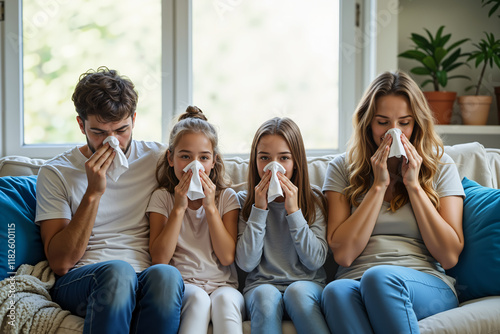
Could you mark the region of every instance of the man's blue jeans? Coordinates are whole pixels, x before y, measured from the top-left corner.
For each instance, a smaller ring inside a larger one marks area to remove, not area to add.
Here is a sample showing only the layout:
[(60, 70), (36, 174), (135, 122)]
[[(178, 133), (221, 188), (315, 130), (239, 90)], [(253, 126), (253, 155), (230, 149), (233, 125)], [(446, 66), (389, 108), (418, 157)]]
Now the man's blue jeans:
[(152, 266), (137, 274), (129, 263), (118, 260), (113, 260), (73, 269), (63, 276), (58, 278), (51, 292), (52, 297), (62, 308), (70, 311), (74, 314), (85, 318), (84, 333), (167, 333), (177, 333), (179, 327), (182, 301), (184, 290), (183, 280), (178, 270), (170, 265), (161, 264)]

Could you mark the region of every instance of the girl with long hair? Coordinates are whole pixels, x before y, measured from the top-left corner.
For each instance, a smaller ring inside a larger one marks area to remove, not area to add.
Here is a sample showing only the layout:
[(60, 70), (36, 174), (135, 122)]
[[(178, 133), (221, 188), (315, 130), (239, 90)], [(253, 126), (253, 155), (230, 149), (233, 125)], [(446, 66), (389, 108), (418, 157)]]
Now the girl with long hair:
[[(323, 267), (328, 251), (326, 239), (326, 205), (325, 200), (319, 189), (313, 188), (309, 182), (306, 156), (302, 137), (298, 126), (289, 118), (274, 118), (262, 124), (255, 134), (251, 148), (248, 177), (248, 191), (239, 192), (238, 195), (242, 208), (238, 230), (238, 238), (236, 254), (236, 262), (241, 269), (248, 272), (244, 292), (247, 314), (251, 318), (251, 333), (282, 333), (282, 320), (284, 316), (291, 318), (298, 333), (328, 333), (328, 329), (321, 310), (321, 295), (326, 279), (326, 275)], [(273, 177), (277, 177), (283, 196), (268, 198), (269, 194), (270, 182)], [(277, 163), (285, 170), (272, 175), (273, 171), (265, 168), (269, 163)]]

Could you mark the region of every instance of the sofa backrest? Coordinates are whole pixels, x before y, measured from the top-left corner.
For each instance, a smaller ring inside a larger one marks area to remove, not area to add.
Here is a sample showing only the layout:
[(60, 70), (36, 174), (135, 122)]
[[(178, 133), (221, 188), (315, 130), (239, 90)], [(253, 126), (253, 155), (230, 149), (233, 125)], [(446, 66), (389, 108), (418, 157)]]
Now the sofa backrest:
[[(500, 189), (500, 149), (486, 149), (480, 144), (476, 142), (454, 145), (452, 146), (445, 146), (445, 152), (452, 157), (456, 164), (461, 178), (465, 176), (470, 179), (475, 181), (484, 186)], [(10, 176), (33, 175), (38, 173), (39, 167), (46, 161), (42, 159), (31, 159), (27, 157), (17, 156), (7, 156), (0, 159), (0, 177), (5, 176)], [(227, 158), (225, 161), (226, 172), (233, 184), (233, 188), (237, 191), (242, 190), (246, 188), (248, 164), (248, 159), (236, 158)], [(328, 163), (337, 155), (327, 155), (325, 156), (308, 158), (308, 165), (310, 178), (310, 182), (315, 185), (322, 187)]]
[[(476, 142), (471, 143), (459, 144), (451, 146), (445, 146), (445, 152), (452, 157), (457, 166), (461, 178), (466, 177), (479, 183), (484, 186), (500, 189), (500, 149), (486, 149), (480, 144)], [(225, 160), (226, 173), (230, 176), (233, 183), (233, 188), (238, 191), (246, 188), (247, 179), (248, 159), (234, 158), (230, 158)], [(320, 187), (322, 187), (328, 163), (337, 155), (329, 155), (325, 156), (308, 158), (308, 166), (311, 183)]]

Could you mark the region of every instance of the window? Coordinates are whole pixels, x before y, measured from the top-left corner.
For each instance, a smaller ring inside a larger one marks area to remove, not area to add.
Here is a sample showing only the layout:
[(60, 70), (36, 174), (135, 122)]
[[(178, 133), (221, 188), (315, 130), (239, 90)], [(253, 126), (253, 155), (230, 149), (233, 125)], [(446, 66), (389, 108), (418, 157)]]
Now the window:
[(66, 1), (62, 0), (14, 0), (5, 2), (6, 20), (0, 28), (3, 43), (0, 49), (4, 68), (2, 97), (5, 117), (2, 126), (2, 145), (0, 155), (21, 155), (46, 158), (53, 156), (85, 140), (77, 127), (71, 95), (79, 75), (89, 69), (104, 65), (116, 69), (134, 82), (139, 92), (138, 114), (133, 136), (138, 139), (166, 141), (176, 114), (183, 112), (188, 104), (196, 104), (205, 111), (210, 121), (218, 126), (224, 153), (247, 154), (254, 132), (262, 122), (274, 116), (289, 116), (298, 123), (309, 151), (321, 153), (343, 148), (347, 139), (345, 127), (350, 127), (350, 116), (339, 113), (339, 104), (352, 106), (351, 92), (338, 95), (342, 88), (349, 90), (354, 86), (346, 73), (354, 64), (338, 65), (344, 60), (338, 58), (339, 41), (338, 22), (344, 12), (354, 13), (353, 5), (337, 1), (321, 0), (312, 4), (303, 2), (214, 0), (206, 1), (170, 0), (121, 1), (119, 5), (111, 0)]
[(161, 0), (142, 0), (139, 5), (136, 0), (122, 0), (117, 7), (115, 0), (53, 1), (51, 6), (47, 6), (47, 0), (23, 0), (22, 13), (23, 45), (23, 66), (24, 144), (59, 144), (81, 142), (85, 139), (76, 126), (76, 114), (71, 98), (74, 88), (81, 73), (102, 65), (117, 70), (131, 79), (139, 92), (138, 121), (134, 131), (134, 136), (147, 140), (161, 140), (161, 77)]
[(205, 110), (210, 121), (219, 126), (219, 134), (223, 152), (243, 154), (249, 152), (254, 133), (261, 124), (272, 117), (290, 117), (300, 126), (307, 149), (331, 150), (338, 148), (338, 93), (339, 5), (337, 1), (323, 0), (308, 2), (293, 0), (275, 0), (271, 1), (192, 1), (192, 37), (193, 103)]

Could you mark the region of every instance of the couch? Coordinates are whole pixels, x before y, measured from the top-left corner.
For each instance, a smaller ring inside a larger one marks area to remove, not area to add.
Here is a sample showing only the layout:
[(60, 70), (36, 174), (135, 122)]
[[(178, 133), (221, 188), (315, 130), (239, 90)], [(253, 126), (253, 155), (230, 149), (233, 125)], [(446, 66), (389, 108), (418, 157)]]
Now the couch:
[[(478, 143), (467, 143), (451, 146), (446, 146), (445, 150), (454, 160), (457, 165), (467, 195), (464, 205), (464, 229), (466, 246), (457, 266), (447, 273), (457, 278), (457, 289), (461, 303), (458, 308), (443, 312), (419, 321), (420, 333), (500, 333), (500, 190), (500, 149), (486, 149)], [(0, 177), (10, 176), (21, 177), (28, 175), (36, 175), (40, 166), (45, 160), (16, 156), (0, 157)], [(237, 190), (244, 189), (248, 164), (248, 160), (237, 158), (229, 158), (225, 160), (227, 173), (233, 183), (233, 187)], [(309, 171), (312, 183), (321, 187), (327, 165), (334, 155), (308, 158)], [(27, 262), (34, 262), (44, 258), (40, 240), (21, 242), (18, 233), (16, 241), (18, 256), (22, 257), (23, 248), (29, 247)], [(64, 318), (56, 334), (81, 333), (83, 328), (83, 319), (73, 314)], [(337, 266), (330, 255), (325, 264), (329, 279), (332, 279)], [(297, 333), (291, 321), (284, 320), (283, 325), (283, 333)], [(245, 333), (250, 333), (250, 321), (245, 321), (243, 325)], [(245, 274), (239, 270), (240, 285), (244, 283)], [(1, 235), (0, 241), (5, 242), (6, 235)], [(0, 231), (5, 234), (5, 227)], [(490, 217), (487, 220), (480, 217)], [(8, 222), (2, 221), (2, 226)], [(485, 209), (485, 200), (488, 204)]]

